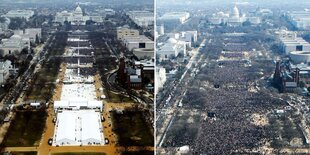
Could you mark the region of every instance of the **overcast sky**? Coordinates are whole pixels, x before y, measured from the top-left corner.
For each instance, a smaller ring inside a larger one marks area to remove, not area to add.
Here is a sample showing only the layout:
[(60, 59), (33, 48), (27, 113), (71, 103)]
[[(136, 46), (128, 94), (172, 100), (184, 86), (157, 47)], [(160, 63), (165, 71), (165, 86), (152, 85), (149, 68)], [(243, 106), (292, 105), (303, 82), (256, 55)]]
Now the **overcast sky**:
[(157, 0), (157, 3), (190, 3), (188, 2), (197, 3), (220, 3), (218, 4), (225, 3), (235, 3), (244, 4), (248, 3), (263, 4), (281, 4), (286, 3), (297, 4), (295, 3), (302, 4), (310, 4), (310, 0)]
[(166, 7), (170, 6), (175, 7), (175, 5), (183, 6), (188, 7), (197, 7), (199, 8), (204, 7), (206, 8), (216, 6), (223, 6), (232, 5), (236, 4), (240, 6), (244, 5), (245, 6), (257, 6), (271, 8), (275, 8), (279, 7), (279, 9), (294, 8), (299, 8), (297, 9), (304, 8), (310, 8), (310, 0), (157, 0), (157, 6), (162, 7)]
[(130, 2), (137, 3), (135, 2), (146, 3), (144, 2), (149, 3), (153, 3), (153, 0), (12, 0), (14, 1), (10, 0), (0, 0), (0, 4), (1, 2), (20, 3), (65, 3), (63, 2), (67, 3), (82, 2), (95, 2), (104, 3), (119, 2), (121, 1), (126, 2)]

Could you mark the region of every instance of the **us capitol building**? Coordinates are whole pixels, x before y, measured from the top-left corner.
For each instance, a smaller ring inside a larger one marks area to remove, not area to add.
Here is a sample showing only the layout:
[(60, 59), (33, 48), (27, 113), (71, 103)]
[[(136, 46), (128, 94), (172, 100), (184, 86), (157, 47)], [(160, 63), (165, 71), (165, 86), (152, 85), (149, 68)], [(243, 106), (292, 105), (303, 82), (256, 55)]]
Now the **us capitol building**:
[(230, 15), (230, 13), (218, 12), (212, 15), (213, 16), (209, 18), (210, 23), (214, 25), (225, 24), (229, 25), (230, 26), (237, 26), (242, 25), (243, 22), (248, 21), (252, 24), (259, 24), (261, 21), (259, 17), (248, 17), (244, 14), (240, 14), (239, 9), (235, 6), (232, 11)]
[(83, 12), (80, 6), (78, 5), (75, 10), (71, 12), (65, 11), (60, 12), (56, 13), (55, 22), (64, 23), (66, 21), (71, 22), (72, 25), (85, 25), (87, 20), (91, 20), (98, 23), (103, 22), (103, 17), (101, 16), (89, 16), (83, 15)]

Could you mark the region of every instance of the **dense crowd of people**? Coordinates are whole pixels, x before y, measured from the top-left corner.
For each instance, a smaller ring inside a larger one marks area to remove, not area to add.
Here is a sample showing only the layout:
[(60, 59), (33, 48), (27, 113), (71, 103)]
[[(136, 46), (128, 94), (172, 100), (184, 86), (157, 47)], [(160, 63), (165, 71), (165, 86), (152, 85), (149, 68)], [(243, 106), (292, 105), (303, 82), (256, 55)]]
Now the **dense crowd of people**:
[(259, 113), (263, 114), (270, 110), (276, 106), (285, 105), (282, 101), (272, 98), (269, 94), (261, 92), (257, 93), (251, 93), (244, 89), (236, 88), (219, 88), (218, 90), (210, 88), (205, 90), (205, 98), (202, 110), (214, 112), (216, 116), (216, 120), (212, 121), (208, 119), (202, 122), (200, 128), (197, 138), (193, 144), (194, 150), (198, 152), (206, 152), (212, 154), (223, 154), (229, 152), (238, 152), (242, 149), (251, 148), (256, 147), (266, 135), (265, 131), (263, 127), (256, 126), (251, 122), (250, 117), (253, 113)]
[[(257, 126), (250, 121), (250, 116), (255, 113), (265, 114), (266, 112), (276, 108), (277, 107), (283, 107), (287, 104), (283, 101), (274, 97), (276, 95), (268, 89), (262, 87), (256, 92), (249, 91), (249, 87), (259, 83), (259, 80), (263, 75), (256, 74), (264, 65), (260, 66), (253, 66), (254, 70), (250, 67), (244, 67), (232, 61), (230, 65), (226, 64), (220, 67), (216, 64), (215, 67), (208, 67), (202, 70), (198, 75), (193, 85), (186, 95), (183, 101), (186, 109), (198, 109), (204, 112), (210, 112), (215, 113), (215, 120), (210, 118), (202, 120), (199, 124), (195, 138), (190, 137), (193, 135), (190, 127), (185, 127), (185, 130), (177, 130), (185, 133), (177, 133), (178, 137), (168, 138), (168, 145), (181, 146), (185, 144), (192, 146), (194, 153), (223, 154), (241, 152), (246, 149), (252, 149), (258, 146), (263, 139), (267, 138), (265, 127)], [(219, 84), (218, 88), (214, 87)], [(259, 63), (254, 64), (259, 65)]]
[(245, 54), (244, 52), (222, 52), (222, 54), (220, 54), (226, 58), (243, 58)]

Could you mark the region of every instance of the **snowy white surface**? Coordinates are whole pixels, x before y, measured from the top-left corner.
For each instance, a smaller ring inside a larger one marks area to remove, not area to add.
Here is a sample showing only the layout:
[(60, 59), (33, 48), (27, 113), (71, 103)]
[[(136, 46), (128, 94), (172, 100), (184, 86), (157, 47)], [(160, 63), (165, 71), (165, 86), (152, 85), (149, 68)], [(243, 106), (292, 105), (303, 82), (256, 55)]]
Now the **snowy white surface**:
[(53, 146), (64, 146), (85, 145), (104, 145), (104, 140), (103, 129), (101, 124), (101, 120), (100, 113), (93, 110), (79, 110), (75, 111), (69, 110), (71, 111), (64, 111), (57, 114), (57, 119), (55, 127), (55, 131), (53, 141)]
[(62, 88), (61, 99), (61, 101), (67, 101), (74, 100), (77, 98), (81, 98), (85, 100), (97, 100), (96, 95), (95, 89), (95, 85), (93, 84), (81, 84), (78, 83), (74, 84), (64, 84)]

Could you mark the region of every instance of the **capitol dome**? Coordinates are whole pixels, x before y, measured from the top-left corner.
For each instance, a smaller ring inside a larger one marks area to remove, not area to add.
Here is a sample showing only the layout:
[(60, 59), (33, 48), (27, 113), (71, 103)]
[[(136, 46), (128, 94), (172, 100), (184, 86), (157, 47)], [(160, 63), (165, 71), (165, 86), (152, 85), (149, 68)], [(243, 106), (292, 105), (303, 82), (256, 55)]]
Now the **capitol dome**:
[(79, 4), (75, 10), (75, 14), (82, 14), (83, 13), (81, 7), (80, 8)]
[(232, 13), (232, 17), (239, 17), (240, 16), (239, 9), (235, 6)]

